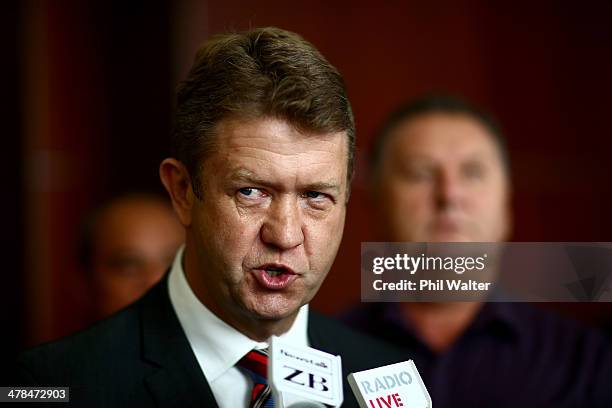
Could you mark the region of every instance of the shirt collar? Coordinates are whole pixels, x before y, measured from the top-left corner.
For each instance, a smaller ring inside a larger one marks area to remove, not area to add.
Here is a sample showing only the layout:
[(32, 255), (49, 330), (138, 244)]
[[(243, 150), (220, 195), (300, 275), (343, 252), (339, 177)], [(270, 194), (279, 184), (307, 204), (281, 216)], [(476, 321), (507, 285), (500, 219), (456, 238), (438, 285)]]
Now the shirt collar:
[[(207, 379), (213, 381), (230, 369), (247, 353), (254, 348), (261, 349), (269, 347), (266, 342), (256, 342), (229, 325), (220, 319), (199, 301), (186, 280), (182, 264), (182, 259), (184, 250), (184, 246), (177, 252), (170, 271), (168, 287), (171, 302), (199, 363)], [(304, 305), (300, 309), (292, 327), (279, 337), (296, 345), (308, 346), (307, 333), (308, 305)]]

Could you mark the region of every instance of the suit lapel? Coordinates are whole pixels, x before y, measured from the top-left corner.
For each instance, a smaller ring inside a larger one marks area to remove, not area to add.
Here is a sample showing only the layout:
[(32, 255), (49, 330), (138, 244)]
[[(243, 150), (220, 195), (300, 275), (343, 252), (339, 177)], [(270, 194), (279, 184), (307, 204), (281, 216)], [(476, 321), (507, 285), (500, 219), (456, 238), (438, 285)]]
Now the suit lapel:
[(342, 356), (342, 372), (344, 401), (341, 407), (346, 408), (358, 407), (357, 403), (353, 395), (347, 380), (346, 379), (351, 370), (350, 363), (346, 358), (345, 349), (350, 346), (350, 339), (342, 336), (339, 337), (337, 331), (329, 320), (325, 318), (313, 311), (309, 311), (308, 334), (309, 342), (311, 347), (334, 355), (338, 355)]
[(310, 346), (316, 349), (318, 349), (334, 355), (341, 355), (341, 347), (339, 347), (339, 342), (346, 341), (346, 339), (336, 339), (333, 334), (334, 334), (333, 327), (326, 327), (326, 323), (319, 314), (311, 310), (309, 312), (308, 331), (308, 335)]
[(217, 407), (217, 404), (180, 324), (169, 299), (166, 275), (164, 279), (153, 288), (143, 300), (141, 308), (142, 336), (144, 359), (158, 367), (145, 380), (148, 388), (159, 407)]

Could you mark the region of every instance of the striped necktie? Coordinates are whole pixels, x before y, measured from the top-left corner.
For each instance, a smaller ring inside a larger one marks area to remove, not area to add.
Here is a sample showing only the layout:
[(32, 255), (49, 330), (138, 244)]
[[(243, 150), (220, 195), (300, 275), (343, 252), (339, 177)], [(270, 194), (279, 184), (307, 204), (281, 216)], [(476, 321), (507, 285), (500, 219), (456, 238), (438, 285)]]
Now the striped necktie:
[(267, 375), (268, 357), (267, 350), (256, 350), (254, 349), (247, 353), (236, 365), (241, 368), (250, 376), (254, 384), (251, 394), (249, 408), (274, 408), (274, 402), (271, 393), (271, 389), (267, 381)]

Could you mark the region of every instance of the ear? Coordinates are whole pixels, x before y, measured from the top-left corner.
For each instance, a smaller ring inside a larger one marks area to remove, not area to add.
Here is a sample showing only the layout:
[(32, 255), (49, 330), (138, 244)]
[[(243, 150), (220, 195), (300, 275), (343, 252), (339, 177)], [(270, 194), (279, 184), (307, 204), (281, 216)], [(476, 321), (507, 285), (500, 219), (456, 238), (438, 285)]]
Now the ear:
[(178, 216), (180, 221), (185, 227), (189, 227), (192, 222), (192, 209), (196, 198), (192, 188), (191, 178), (187, 169), (181, 162), (173, 158), (166, 158), (160, 165), (159, 172), (161, 181), (165, 188), (168, 192), (172, 202), (173, 207)]

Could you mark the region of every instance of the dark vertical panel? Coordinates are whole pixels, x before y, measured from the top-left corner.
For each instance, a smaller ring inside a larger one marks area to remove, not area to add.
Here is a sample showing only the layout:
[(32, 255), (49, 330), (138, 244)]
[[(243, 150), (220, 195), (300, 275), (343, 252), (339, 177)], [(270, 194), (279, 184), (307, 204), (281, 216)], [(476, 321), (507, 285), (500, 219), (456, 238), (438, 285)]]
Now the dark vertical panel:
[[(53, 268), (55, 296), (53, 302), (55, 321), (50, 338), (66, 335), (91, 323), (91, 317), (88, 313), (89, 299), (83, 273), (76, 264), (76, 243), (78, 227), (85, 215), (101, 201), (120, 193), (137, 190), (161, 190), (157, 169), (160, 161), (167, 153), (171, 113), (169, 3), (164, 1), (150, 2), (141, 1), (131, 2), (112, 1), (104, 2), (78, 3), (78, 7), (53, 10), (54, 22), (63, 22), (54, 37), (54, 44), (52, 86), (61, 89), (52, 99), (58, 102), (53, 108), (59, 116), (52, 139), (56, 144), (65, 141), (72, 150), (79, 149), (78, 163), (86, 164), (83, 173), (78, 175), (81, 184), (70, 192), (72, 197), (58, 198), (49, 203), (57, 207), (51, 212), (58, 216), (53, 222), (69, 232), (65, 241), (53, 241), (54, 250), (63, 249), (64, 259)], [(66, 215), (66, 208), (74, 208), (73, 200), (87, 201)], [(78, 97), (82, 104), (75, 103)]]
[(168, 153), (172, 102), (170, 28), (172, 11), (168, 1), (111, 1), (102, 3), (97, 10), (98, 25), (104, 36), (105, 46), (104, 73), (107, 77), (109, 107), (109, 128), (108, 137), (110, 153), (106, 170), (106, 193), (112, 194), (137, 189), (161, 190), (157, 169), (161, 160)]
[(500, 8), (491, 4), (479, 8), (479, 31), (488, 70), (486, 79), (492, 86), (492, 104), (504, 125), (513, 155), (516, 214), (515, 240), (594, 241), (608, 241), (612, 239), (612, 217), (609, 212), (612, 202), (612, 187), (608, 180), (612, 170), (607, 156), (612, 146), (609, 126), (610, 94), (612, 90), (612, 29), (609, 24), (612, 8), (609, 3), (590, 1), (579, 5), (566, 3), (534, 3), (527, 7), (514, 3)]
[(32, 0), (24, 5), (29, 47), (24, 47), (28, 66), (20, 68), (26, 77), (27, 87), (16, 91), (29, 98), (27, 115), (28, 131), (17, 129), (27, 140), (27, 151), (17, 159), (30, 165), (27, 205), (29, 209), (28, 247), (36, 252), (28, 266), (29, 286), (23, 298), (30, 310), (28, 346), (74, 332), (90, 322), (86, 312), (89, 299), (82, 274), (77, 265), (75, 252), (78, 228), (83, 216), (102, 199), (120, 191), (158, 188), (157, 167), (167, 145), (171, 100), (170, 95), (169, 2), (85, 2), (77, 1), (49, 2)]
[(0, 37), (3, 41), (3, 62), (1, 68), (2, 77), (8, 79), (3, 86), (4, 96), (2, 128), (4, 154), (1, 162), (3, 178), (2, 209), (4, 230), (2, 242), (3, 266), (4, 271), (0, 288), (0, 324), (3, 334), (0, 340), (0, 384), (5, 385), (7, 380), (5, 371), (21, 346), (23, 339), (24, 316), (23, 311), (23, 257), (24, 239), (23, 206), (24, 202), (23, 179), (23, 167), (21, 159), (23, 155), (23, 140), (19, 136), (22, 130), (20, 121), (22, 101), (19, 87), (21, 82), (19, 22), (21, 18), (21, 9), (18, 1), (10, 1), (3, 4), (0, 22)]
[[(75, 0), (68, 0), (61, 2), (46, 2), (45, 22), (38, 35), (44, 35), (47, 48), (37, 51), (45, 54), (47, 83), (39, 84), (42, 99), (46, 100), (40, 107), (41, 112), (34, 112), (42, 122), (34, 135), (30, 135), (31, 149), (28, 153), (36, 164), (37, 173), (32, 173), (31, 203), (42, 215), (39, 226), (34, 230), (38, 236), (29, 237), (31, 241), (44, 240), (43, 264), (29, 272), (35, 285), (42, 286), (38, 291), (47, 293), (47, 300), (42, 304), (36, 299), (31, 300), (39, 307), (47, 307), (50, 311), (48, 315), (38, 314), (35, 324), (44, 330), (34, 330), (32, 341), (37, 342), (54, 339), (81, 329), (88, 317), (86, 313), (89, 297), (84, 288), (84, 276), (76, 263), (76, 242), (78, 235), (78, 227), (83, 215), (93, 204), (98, 191), (104, 184), (99, 182), (103, 176), (102, 167), (109, 149), (106, 137), (108, 130), (106, 123), (108, 99), (101, 64), (104, 59), (95, 25), (95, 19), (88, 3)], [(40, 158), (49, 157), (48, 164)]]

